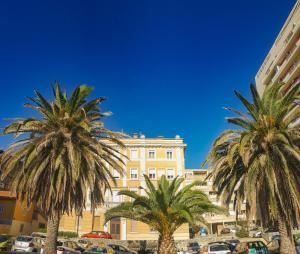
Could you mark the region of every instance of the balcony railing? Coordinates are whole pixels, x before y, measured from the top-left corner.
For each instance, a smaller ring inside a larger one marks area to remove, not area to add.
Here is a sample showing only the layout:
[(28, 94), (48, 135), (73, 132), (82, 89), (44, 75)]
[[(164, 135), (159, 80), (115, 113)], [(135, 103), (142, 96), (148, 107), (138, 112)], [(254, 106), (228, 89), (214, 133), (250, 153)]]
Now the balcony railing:
[(283, 82), (286, 83), (287, 83), (288, 80), (291, 76), (297, 66), (299, 65), (300, 61), (300, 57), (298, 57), (296, 61), (294, 63), (289, 69), (287, 73), (283, 79)]

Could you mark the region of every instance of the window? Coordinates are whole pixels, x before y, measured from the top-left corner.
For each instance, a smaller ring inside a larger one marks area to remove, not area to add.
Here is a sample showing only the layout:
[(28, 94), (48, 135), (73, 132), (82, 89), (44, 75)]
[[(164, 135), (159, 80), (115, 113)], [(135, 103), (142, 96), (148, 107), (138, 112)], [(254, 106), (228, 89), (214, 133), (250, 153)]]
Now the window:
[(158, 169), (158, 178), (161, 178), (164, 174), (165, 176), (165, 169)]
[(113, 169), (112, 174), (115, 179), (120, 179), (120, 173), (115, 169)]
[(131, 149), (130, 152), (130, 159), (133, 160), (137, 160), (138, 158), (138, 150), (136, 149)]
[(167, 169), (167, 179), (171, 179), (170, 180), (174, 178), (174, 170), (172, 169)]
[(136, 168), (132, 168), (131, 170), (130, 168), (130, 179), (138, 179), (138, 170)]
[(148, 153), (148, 158), (151, 159), (155, 159), (155, 150), (149, 150)]
[(167, 155), (167, 159), (170, 160), (174, 159), (173, 158), (173, 152), (170, 150), (168, 150), (166, 154)]
[(151, 179), (155, 179), (156, 177), (156, 169), (154, 168), (150, 168), (149, 171), (149, 178)]
[(117, 193), (120, 191), (115, 190), (113, 191), (112, 192), (112, 201), (113, 203), (117, 203), (120, 202), (120, 195)]
[(46, 227), (47, 226), (43, 223), (39, 223), (38, 228), (41, 229), (45, 229)]
[(137, 221), (133, 220), (131, 220), (131, 232), (137, 232)]

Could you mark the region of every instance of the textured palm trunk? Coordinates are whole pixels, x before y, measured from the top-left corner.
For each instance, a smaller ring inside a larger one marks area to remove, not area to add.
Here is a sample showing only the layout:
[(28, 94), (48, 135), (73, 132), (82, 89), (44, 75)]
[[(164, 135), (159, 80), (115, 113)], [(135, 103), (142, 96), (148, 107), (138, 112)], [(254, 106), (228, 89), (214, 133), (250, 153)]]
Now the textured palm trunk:
[(47, 225), (47, 235), (44, 250), (43, 254), (54, 254), (57, 252), (56, 247), (57, 249), (56, 245), (58, 232), (60, 218), (60, 214), (57, 210), (52, 216), (48, 218)]
[(292, 232), (289, 232), (284, 218), (283, 216), (279, 216), (278, 219), (278, 223), (280, 238), (280, 253), (283, 254), (296, 254), (296, 251), (292, 235)]
[(177, 253), (174, 239), (172, 235), (161, 235), (159, 236), (158, 247), (158, 254), (175, 254)]

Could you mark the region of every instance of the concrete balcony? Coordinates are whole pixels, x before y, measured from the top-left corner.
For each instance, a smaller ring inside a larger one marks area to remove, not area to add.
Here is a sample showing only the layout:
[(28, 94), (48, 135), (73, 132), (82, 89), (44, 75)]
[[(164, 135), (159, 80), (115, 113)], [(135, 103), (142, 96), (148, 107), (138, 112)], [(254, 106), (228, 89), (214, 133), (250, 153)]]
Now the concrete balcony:
[(279, 66), (277, 71), (273, 78), (272, 77), (271, 83), (275, 83), (279, 81), (280, 81), (280, 77), (282, 77), (288, 70), (289, 72), (289, 67), (291, 64), (300, 53), (300, 38), (299, 38), (294, 46), (289, 52), (286, 56), (284, 60), (281, 65), (282, 66)]
[(287, 83), (291, 83), (293, 78), (297, 77), (296, 76), (295, 74), (299, 67), (300, 62), (300, 58), (298, 55), (298, 57), (293, 64), (292, 64), (287, 73), (283, 79), (283, 82), (287, 84)]

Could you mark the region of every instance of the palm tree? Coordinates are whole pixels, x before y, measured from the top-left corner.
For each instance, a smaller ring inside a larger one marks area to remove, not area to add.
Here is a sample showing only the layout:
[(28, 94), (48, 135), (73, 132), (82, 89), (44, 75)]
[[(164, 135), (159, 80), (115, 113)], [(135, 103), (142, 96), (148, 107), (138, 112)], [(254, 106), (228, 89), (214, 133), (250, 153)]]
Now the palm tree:
[(92, 92), (92, 88), (84, 85), (78, 86), (69, 97), (60, 87), (58, 83), (53, 89), (54, 101), (47, 101), (39, 92), (35, 91), (36, 99), (29, 98), (31, 103), (25, 103), (25, 107), (35, 110), (41, 117), (37, 118), (16, 119), (3, 130), (3, 134), (13, 134), (17, 137), (23, 134), (24, 138), (16, 141), (3, 153), (1, 159), (2, 179), (8, 179), (11, 191), (16, 193), (17, 197), (29, 204), (33, 204), (48, 217), (45, 254), (56, 253), (56, 241), (60, 218), (62, 214), (67, 214), (80, 210), (85, 207), (87, 195), (91, 198), (91, 206), (103, 203), (105, 191), (110, 189), (110, 180), (114, 181), (108, 167), (109, 165), (122, 174), (123, 162), (117, 148), (124, 146), (118, 139), (123, 135), (106, 129), (101, 121), (103, 117), (110, 115), (110, 113), (101, 111), (98, 105), (106, 99), (101, 97), (88, 101), (87, 96)]
[(164, 175), (157, 183), (157, 187), (151, 182), (148, 176), (144, 175), (146, 183), (147, 189), (144, 189), (146, 195), (140, 195), (135, 192), (127, 190), (123, 190), (119, 192), (119, 195), (123, 195), (131, 198), (132, 202), (124, 202), (117, 206), (105, 212), (105, 223), (112, 219), (121, 217), (138, 221), (145, 223), (155, 230), (159, 232), (158, 249), (158, 254), (176, 254), (176, 248), (173, 236), (174, 232), (182, 225), (185, 223), (194, 224), (204, 222), (202, 215), (208, 212), (220, 213), (224, 210), (216, 206), (211, 203), (206, 195), (198, 189), (192, 188), (201, 184), (200, 182), (194, 182), (183, 187), (182, 184), (185, 179), (176, 177), (173, 181), (168, 181)]
[(282, 84), (273, 84), (266, 89), (260, 98), (254, 85), (251, 86), (252, 102), (249, 101), (239, 93), (234, 92), (246, 109), (246, 114), (231, 108), (227, 108), (238, 116), (226, 119), (229, 123), (234, 124), (237, 128), (223, 132), (215, 141), (209, 154), (206, 163), (213, 169), (210, 176), (213, 180), (213, 184), (224, 202), (228, 204), (234, 197), (234, 203), (237, 210), (241, 207), (242, 202), (246, 200), (248, 216), (252, 217), (259, 209), (264, 226), (277, 221), (281, 240), (281, 253), (296, 253), (292, 237), (292, 230), (299, 225), (300, 218), (300, 112), (298, 91), (300, 84), (288, 89)]

